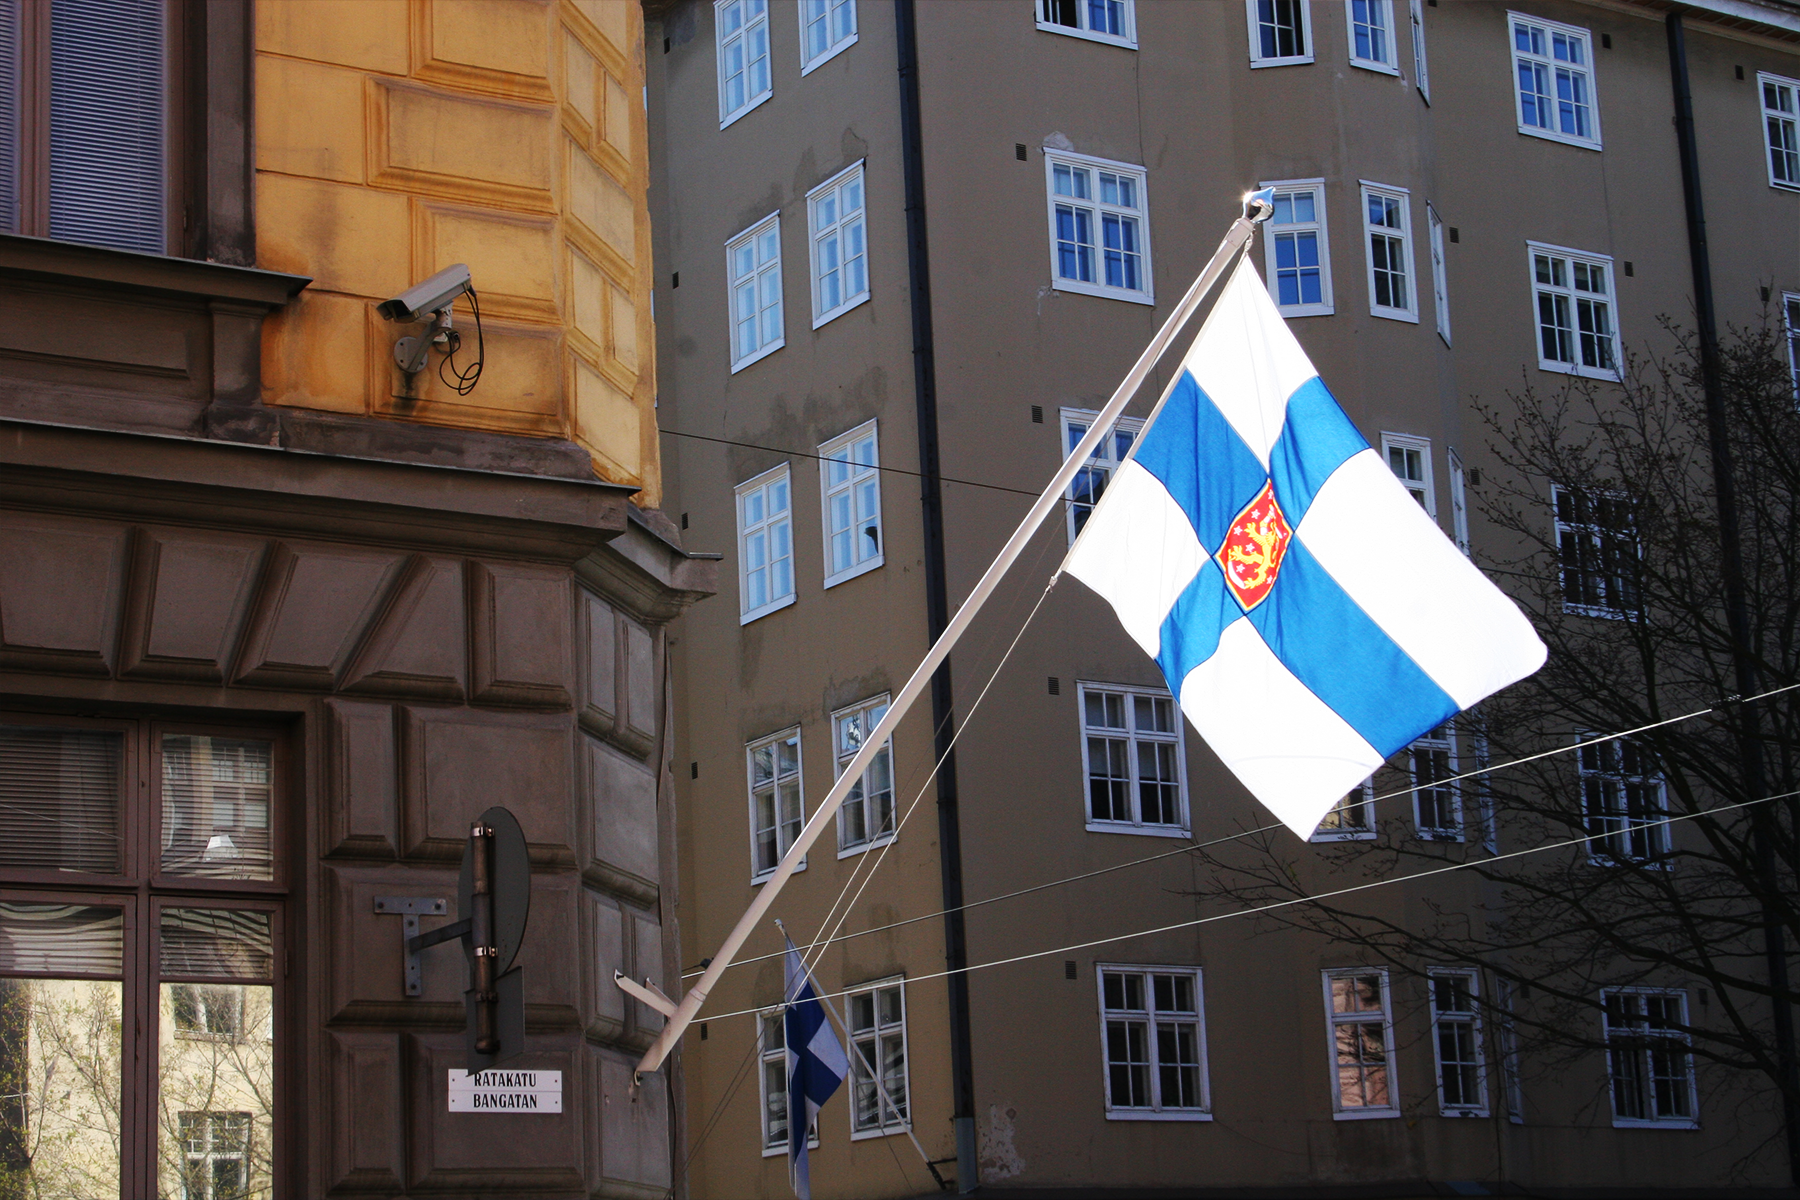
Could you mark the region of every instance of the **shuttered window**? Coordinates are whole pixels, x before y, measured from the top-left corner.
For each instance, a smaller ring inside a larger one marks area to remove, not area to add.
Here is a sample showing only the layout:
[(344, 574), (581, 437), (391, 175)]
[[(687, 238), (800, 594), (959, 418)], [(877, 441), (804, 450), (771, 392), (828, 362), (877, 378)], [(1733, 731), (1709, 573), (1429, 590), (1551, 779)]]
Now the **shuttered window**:
[(165, 125), (166, 97), (163, 6), (160, 0), (51, 0), (50, 237), (159, 254), (165, 247)]
[(50, 869), (115, 875), (121, 870), (119, 808), (123, 736), (117, 732), (0, 725), (0, 826), (7, 834), (0, 838), (0, 869)]

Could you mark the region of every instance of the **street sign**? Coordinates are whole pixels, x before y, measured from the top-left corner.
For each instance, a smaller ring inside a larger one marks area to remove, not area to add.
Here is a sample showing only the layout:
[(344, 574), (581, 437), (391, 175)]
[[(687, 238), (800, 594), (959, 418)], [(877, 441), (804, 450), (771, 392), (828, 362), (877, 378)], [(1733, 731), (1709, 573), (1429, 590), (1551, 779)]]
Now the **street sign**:
[(449, 1069), (447, 1074), (448, 1112), (519, 1114), (560, 1114), (562, 1110), (562, 1072), (529, 1070), (485, 1070), (473, 1075), (463, 1069)]

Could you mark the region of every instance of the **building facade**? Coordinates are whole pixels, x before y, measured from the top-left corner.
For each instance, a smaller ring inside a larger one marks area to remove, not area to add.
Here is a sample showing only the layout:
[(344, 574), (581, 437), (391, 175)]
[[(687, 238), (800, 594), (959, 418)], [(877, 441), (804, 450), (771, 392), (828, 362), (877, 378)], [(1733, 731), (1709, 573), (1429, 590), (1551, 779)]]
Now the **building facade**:
[[(895, 5), (868, 0), (676, 0), (646, 6), (660, 406), (669, 509), (693, 544), (724, 552), (720, 601), (683, 616), (672, 651), (684, 970), (712, 954), (868, 729), (1216, 245), (1247, 189), (1275, 187), (1276, 212), (1251, 251), (1275, 301), (1351, 419), (1450, 538), (1481, 561), (1509, 548), (1479, 503), (1504, 475), (1476, 411), (1524, 388), (1614, 378), (1624, 355), (1671, 345), (1658, 317), (1691, 315), (1693, 296), (1665, 4), (1114, 0)], [(1522, 1066), (1485, 998), (1503, 984), (1479, 971), (1400, 972), (1353, 944), (1209, 917), (1194, 847), (1268, 822), (1175, 712), (1159, 672), (1079, 583), (1045, 584), (1169, 375), (1165, 363), (951, 657), (953, 689), (917, 706), (774, 908), (797, 943), (835, 934), (815, 970), (853, 1047), (849, 1096), (822, 1111), (810, 1171), (817, 1196), (911, 1195), (933, 1190), (935, 1173), (962, 1190), (1416, 1184), (1591, 1188), (1787, 1182), (1778, 1116), (1706, 1081), (1679, 1051), (1643, 1067), (1623, 1051)], [(1789, 103), (1800, 74), (1800, 8), (1776, 3), (1681, 5), (1720, 322), (1750, 325), (1800, 295), (1800, 160)], [(786, 1195), (787, 1108), (779, 1042), (780, 934), (757, 932), (686, 1039), (693, 1195)], [(1476, 789), (1440, 783), (1479, 761), (1472, 730), (1452, 726), (1421, 739), (1331, 815), (1314, 840), (1357, 843), (1382, 825), (1461, 857), (1521, 848), (1488, 823)], [(1370, 896), (1370, 911), (1401, 924), (1433, 911), (1475, 912), (1492, 894), (1457, 875)], [(1609, 1009), (1618, 1029), (1707, 1021), (1705, 987), (1674, 977)], [(1321, 889), (1336, 875), (1303, 860), (1303, 881)]]
[[(640, 7), (620, 0), (579, 2), (0, 1), (0, 843), (0, 1195), (228, 1200), (331, 1195), (659, 1196), (676, 1184), (678, 1120), (666, 1075), (633, 1087), (630, 1066), (661, 1018), (621, 1001), (613, 970), (662, 981), (675, 956), (666, 627), (713, 588), (713, 563), (688, 555), (659, 506)], [(494, 804), (516, 816), (528, 847), (530, 913), (519, 952), (526, 1043), (500, 1065), (540, 1077), (542, 1111), (456, 1111), (449, 1083), (470, 1057), (459, 942), (423, 951), (416, 988), (406, 976), (401, 900), (427, 934), (459, 919), (458, 873), (471, 824)], [(442, 331), (382, 317), (377, 306), (457, 263), (473, 286), (438, 299), (452, 323), (412, 377), (395, 357), (396, 339)]]

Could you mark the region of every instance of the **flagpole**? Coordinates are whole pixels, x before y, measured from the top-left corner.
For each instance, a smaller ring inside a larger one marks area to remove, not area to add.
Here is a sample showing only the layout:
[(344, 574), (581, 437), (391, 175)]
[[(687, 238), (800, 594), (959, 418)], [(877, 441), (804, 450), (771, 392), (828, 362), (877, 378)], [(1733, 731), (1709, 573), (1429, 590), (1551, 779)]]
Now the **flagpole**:
[(832, 819), (961, 636), (1051, 512), (1059, 506), (1072, 479), (1081, 470), (1168, 347), (1237, 254), (1252, 240), (1257, 225), (1273, 213), (1272, 192), (1268, 189), (1245, 196), (1243, 214), (1234, 221), (1216, 251), (1049, 482), (1030, 510), (910, 677), (794, 841), (696, 981), (685, 994), (635, 1069), (634, 1082), (644, 1073), (656, 1070), (688, 1027), (714, 985), (768, 911), (783, 886)]

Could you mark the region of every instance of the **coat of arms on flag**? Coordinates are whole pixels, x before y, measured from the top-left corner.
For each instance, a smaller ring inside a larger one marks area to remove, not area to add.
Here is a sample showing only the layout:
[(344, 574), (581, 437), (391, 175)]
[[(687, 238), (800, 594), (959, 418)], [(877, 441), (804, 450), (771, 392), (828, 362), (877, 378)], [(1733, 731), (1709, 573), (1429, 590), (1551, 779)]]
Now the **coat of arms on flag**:
[(1287, 327), (1246, 255), (1237, 267), (1133, 452), (1101, 497), (1063, 567), (1110, 602), (1128, 633), (1156, 660), (1189, 721), (1247, 788), (1298, 835), (1308, 837), (1333, 804), (1395, 752), (1457, 712), (1541, 667), (1546, 651), (1520, 610), (1457, 550), (1350, 423)]

